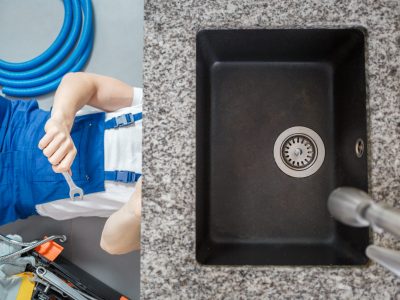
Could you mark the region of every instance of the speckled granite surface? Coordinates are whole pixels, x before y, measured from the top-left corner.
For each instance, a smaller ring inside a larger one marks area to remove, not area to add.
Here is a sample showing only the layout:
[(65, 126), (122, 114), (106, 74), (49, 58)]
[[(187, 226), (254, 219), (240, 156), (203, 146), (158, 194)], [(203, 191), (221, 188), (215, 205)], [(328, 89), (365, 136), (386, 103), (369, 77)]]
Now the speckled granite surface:
[[(230, 1), (194, 0), (157, 1), (147, 0), (145, 4), (145, 39), (144, 92), (145, 96), (144, 171), (145, 175), (142, 238), (141, 291), (142, 299), (379, 299), (400, 299), (400, 280), (375, 264), (366, 268), (238, 267), (201, 267), (195, 260), (195, 36), (197, 31), (204, 28), (345, 27), (355, 25), (364, 26), (368, 31), (367, 60), (370, 162), (370, 191), (375, 199), (400, 207), (400, 1), (361, 1), (304, 0), (288, 1), (277, 0), (261, 1), (239, 0)], [(375, 243), (400, 250), (400, 244), (387, 235), (376, 235), (374, 237)]]

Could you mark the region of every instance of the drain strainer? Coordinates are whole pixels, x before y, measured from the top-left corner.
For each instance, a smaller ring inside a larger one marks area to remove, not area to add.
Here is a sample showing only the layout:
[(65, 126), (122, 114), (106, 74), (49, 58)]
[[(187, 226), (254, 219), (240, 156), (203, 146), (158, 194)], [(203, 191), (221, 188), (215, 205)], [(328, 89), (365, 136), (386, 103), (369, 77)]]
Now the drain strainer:
[(306, 127), (296, 126), (288, 129), (281, 133), (277, 139), (274, 146), (274, 159), (280, 169), (289, 176), (300, 178), (309, 176), (315, 173), (321, 166), (324, 160), (325, 154), (325, 149), (322, 140), (318, 134), (312, 130)]
[(282, 149), (282, 157), (286, 165), (290, 168), (297, 170), (302, 170), (307, 168), (312, 165), (315, 160), (316, 156), (316, 147), (314, 142), (307, 136), (303, 134), (296, 134), (287, 138), (284, 142)]

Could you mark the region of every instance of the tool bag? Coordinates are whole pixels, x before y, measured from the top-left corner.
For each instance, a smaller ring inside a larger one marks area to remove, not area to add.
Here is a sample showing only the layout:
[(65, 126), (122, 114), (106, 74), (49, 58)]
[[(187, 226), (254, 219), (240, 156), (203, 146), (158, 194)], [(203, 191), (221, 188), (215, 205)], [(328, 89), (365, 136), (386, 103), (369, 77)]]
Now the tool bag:
[(22, 238), (16, 235), (7, 237), (0, 235), (0, 300), (26, 300), (30, 299), (39, 300), (63, 300), (67, 299), (80, 300), (112, 300), (129, 299), (106, 285), (60, 255), (64, 248), (53, 240), (57, 239), (63, 242), (66, 240), (66, 236), (51, 236), (39, 241), (35, 241), (26, 243), (22, 242)]

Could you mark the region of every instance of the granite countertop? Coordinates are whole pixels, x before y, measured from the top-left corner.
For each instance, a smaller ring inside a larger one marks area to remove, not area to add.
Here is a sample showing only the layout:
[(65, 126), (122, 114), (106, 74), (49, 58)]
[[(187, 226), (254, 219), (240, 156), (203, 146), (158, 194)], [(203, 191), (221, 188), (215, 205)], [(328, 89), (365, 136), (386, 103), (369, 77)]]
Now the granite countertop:
[[(334, 27), (364, 26), (368, 31), (367, 52), (369, 159), (369, 180), (370, 192), (375, 199), (400, 208), (400, 2), (396, 0), (367, 0), (335, 1), (331, 0), (259, 1), (244, 0), (222, 1), (210, 0), (198, 1), (190, 0), (158, 1), (146, 0), (145, 7), (144, 107), (145, 118), (144, 143), (144, 175), (141, 280), (141, 298), (146, 299), (274, 299), (278, 298), (325, 299), (392, 299), (400, 296), (400, 280), (376, 264), (361, 268), (313, 267), (234, 267), (200, 266), (195, 259), (195, 39), (197, 31), (204, 28), (261, 28)], [(400, 243), (385, 234), (374, 234), (374, 242), (379, 245), (400, 249)]]

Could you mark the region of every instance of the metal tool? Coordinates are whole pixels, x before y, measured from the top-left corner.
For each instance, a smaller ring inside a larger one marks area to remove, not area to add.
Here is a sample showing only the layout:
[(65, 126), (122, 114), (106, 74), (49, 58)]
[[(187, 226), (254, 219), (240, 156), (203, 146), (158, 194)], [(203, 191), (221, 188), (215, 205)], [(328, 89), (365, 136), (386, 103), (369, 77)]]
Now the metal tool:
[(58, 290), (65, 294), (73, 299), (80, 300), (85, 300), (89, 299), (83, 296), (83, 295), (73, 288), (71, 287), (57, 276), (43, 267), (38, 267), (36, 270), (36, 275), (50, 285), (50, 288), (54, 287)]
[(66, 237), (65, 235), (54, 235), (39, 241), (35, 241), (27, 243), (25, 243), (13, 240), (5, 236), (1, 235), (0, 236), (0, 240), (7, 243), (7, 244), (21, 247), (22, 248), (11, 253), (0, 256), (0, 262), (10, 259), (16, 256), (19, 256), (37, 247), (50, 241), (56, 240), (57, 239), (61, 241), (61, 242), (65, 242), (67, 238)]
[[(101, 282), (64, 258), (61, 255), (57, 257), (55, 261), (50, 261), (37, 252), (33, 251), (32, 254), (36, 259), (36, 266), (28, 265), (26, 271), (34, 274), (34, 280), (36, 284), (36, 291), (35, 296), (31, 299), (40, 300), (62, 300), (71, 299), (72, 297), (67, 297), (66, 292), (60, 288), (57, 284), (60, 283), (58, 280), (52, 281), (52, 277), (47, 277), (47, 280), (37, 275), (37, 270), (40, 266), (45, 269), (48, 275), (52, 273), (86, 299), (93, 300), (118, 299), (123, 296)], [(44, 271), (39, 269), (39, 273)]]
[(82, 189), (77, 186), (76, 185), (73, 180), (71, 176), (68, 172), (64, 172), (62, 173), (69, 186), (70, 191), (69, 193), (71, 200), (82, 200), (84, 194)]

